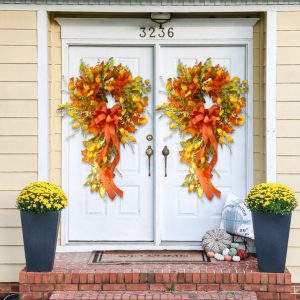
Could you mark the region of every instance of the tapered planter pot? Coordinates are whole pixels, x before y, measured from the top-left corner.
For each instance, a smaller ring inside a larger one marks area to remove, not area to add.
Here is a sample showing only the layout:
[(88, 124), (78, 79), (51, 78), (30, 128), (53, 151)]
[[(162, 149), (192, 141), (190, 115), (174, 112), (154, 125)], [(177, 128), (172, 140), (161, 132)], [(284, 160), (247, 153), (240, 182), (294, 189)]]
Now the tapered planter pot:
[(283, 273), (285, 269), (287, 251), (291, 218), (291, 214), (287, 215), (278, 215), (266, 213), (258, 213), (252, 212), (256, 251), (258, 260), (259, 272)]
[(58, 231), (59, 222), (60, 218), (60, 212), (49, 212), (41, 213), (29, 212), (21, 211), (21, 217), (25, 252), (26, 262), (26, 267), (28, 272), (49, 272), (53, 269), (56, 247)]

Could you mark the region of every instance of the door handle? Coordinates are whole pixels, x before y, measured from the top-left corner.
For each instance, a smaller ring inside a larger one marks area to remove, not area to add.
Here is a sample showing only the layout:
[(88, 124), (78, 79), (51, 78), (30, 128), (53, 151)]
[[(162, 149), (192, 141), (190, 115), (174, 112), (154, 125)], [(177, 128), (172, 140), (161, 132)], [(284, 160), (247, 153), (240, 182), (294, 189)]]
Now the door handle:
[(170, 152), (167, 146), (164, 146), (163, 150), (162, 151), (163, 157), (164, 155), (165, 165), (165, 177), (167, 177), (167, 156), (168, 156)]
[(152, 156), (154, 152), (151, 146), (152, 145), (149, 145), (145, 152), (148, 157), (148, 167), (149, 169), (148, 176), (151, 176), (150, 169), (151, 171), (151, 162), (150, 164), (151, 160), (151, 156)]

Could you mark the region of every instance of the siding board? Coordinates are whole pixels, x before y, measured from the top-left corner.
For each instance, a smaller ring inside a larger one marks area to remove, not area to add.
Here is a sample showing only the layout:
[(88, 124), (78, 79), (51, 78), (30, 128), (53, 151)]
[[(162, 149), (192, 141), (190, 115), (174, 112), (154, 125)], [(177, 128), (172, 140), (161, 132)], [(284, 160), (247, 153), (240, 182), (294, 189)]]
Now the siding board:
[(288, 102), (292, 101), (296, 101), (296, 102), (300, 101), (300, 85), (298, 84), (294, 84), (288, 83), (284, 84), (280, 83), (277, 83), (277, 101), (279, 102), (288, 101)]
[(25, 257), (24, 250), (23, 246), (0, 246), (0, 264), (21, 264), (25, 261)]
[(33, 118), (37, 117), (37, 105), (38, 105), (36, 100), (1, 100), (0, 103), (0, 117), (3, 118), (10, 118), (14, 117), (21, 118)]
[(37, 119), (33, 118), (4, 118), (0, 119), (0, 135), (5, 135), (9, 136), (16, 135), (28, 135), (32, 136), (33, 135), (37, 135)]
[(37, 154), (1, 154), (0, 157), (1, 172), (12, 172), (16, 171), (17, 172), (27, 172), (31, 171), (33, 172), (37, 170)]
[(7, 265), (9, 264), (4, 265), (0, 265), (0, 282), (18, 282), (19, 274), (20, 270), (24, 268), (24, 263), (20, 264), (13, 264)]
[(3, 46), (7, 45), (10, 46), (33, 46), (37, 45), (37, 41), (36, 30), (24, 30), (4, 29), (0, 29), (0, 45)]
[(8, 99), (16, 99), (14, 100), (21, 99), (27, 99), (25, 100), (37, 99), (37, 83), (35, 82), (0, 82), (0, 89), (1, 91), (0, 96), (0, 100), (3, 99), (7, 100)]
[(298, 65), (277, 65), (277, 83), (300, 83), (300, 66)]
[[(0, 242), (0, 246), (22, 246), (23, 244), (22, 228), (11, 228), (7, 227), (5, 228), (0, 228), (0, 235), (1, 237)], [(23, 263), (23, 262), (24, 261), (20, 262)], [(1, 265), (1, 261), (0, 263)]]
[[(0, 210), (0, 227), (21, 227), (20, 213), (19, 210), (15, 209), (7, 209), (3, 210), (4, 209)], [(1, 257), (1, 253), (0, 255)], [(2, 262), (3, 264), (3, 261)]]
[(36, 63), (37, 61), (37, 47), (35, 46), (0, 46), (0, 63), (18, 63), (22, 64), (27, 63)]
[(0, 11), (0, 29), (6, 29), (10, 30), (15, 29), (22, 29), (20, 30), (31, 29), (36, 30), (36, 12), (32, 11)]
[(31, 172), (13, 173), (9, 173), (5, 172), (7, 173), (0, 173), (0, 190), (5, 191), (18, 191), (22, 189), (29, 183), (33, 182), (37, 180), (37, 172)]
[(299, 120), (300, 112), (300, 102), (277, 102), (277, 119), (280, 120), (291, 120), (291, 119), (295, 120)]
[(0, 81), (3, 82), (7, 81), (14, 82), (20, 82), (18, 81), (27, 82), (37, 81), (37, 65), (35, 64), (17, 64), (13, 63), (15, 64), (0, 64)]
[(6, 191), (0, 190), (0, 209), (11, 209), (16, 208), (16, 199), (18, 196), (20, 191)]
[(277, 155), (282, 156), (299, 156), (300, 154), (300, 139), (296, 138), (286, 138), (282, 137), (284, 138), (277, 138)]

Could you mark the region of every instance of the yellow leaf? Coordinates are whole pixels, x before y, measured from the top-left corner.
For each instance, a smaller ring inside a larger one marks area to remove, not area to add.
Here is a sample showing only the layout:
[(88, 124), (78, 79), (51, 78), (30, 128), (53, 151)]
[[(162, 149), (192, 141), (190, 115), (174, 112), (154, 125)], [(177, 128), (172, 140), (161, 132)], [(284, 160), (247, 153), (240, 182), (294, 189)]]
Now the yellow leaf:
[(103, 162), (106, 163), (108, 158), (106, 157), (108, 156), (104, 156), (103, 158)]
[(105, 194), (106, 191), (104, 187), (102, 185), (100, 188), (100, 196), (103, 198)]
[(136, 142), (136, 140), (134, 136), (130, 136), (129, 138), (131, 142)]
[(229, 143), (233, 143), (234, 141), (232, 137), (230, 135), (229, 137), (228, 135), (227, 140)]
[(121, 139), (121, 141), (123, 144), (126, 143), (126, 136), (122, 136)]
[(73, 124), (72, 127), (73, 129), (77, 129), (79, 126), (79, 124), (75, 123), (77, 124)]
[(170, 125), (171, 130), (172, 129), (174, 129), (178, 126), (177, 125), (173, 123), (173, 124)]
[(201, 163), (203, 164), (205, 162), (206, 158), (205, 157), (201, 157)]
[(199, 199), (200, 198), (201, 198), (203, 193), (203, 189), (199, 187), (197, 191)]

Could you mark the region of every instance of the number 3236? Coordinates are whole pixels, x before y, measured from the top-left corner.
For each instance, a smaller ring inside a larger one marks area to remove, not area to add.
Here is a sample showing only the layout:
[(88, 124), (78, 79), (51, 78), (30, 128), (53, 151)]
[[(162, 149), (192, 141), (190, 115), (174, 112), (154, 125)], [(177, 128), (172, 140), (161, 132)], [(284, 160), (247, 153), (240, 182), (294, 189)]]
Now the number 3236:
[(159, 28), (153, 27), (140, 27), (140, 32), (139, 37), (142, 38), (173, 38), (174, 36), (174, 28), (172, 27), (165, 28), (163, 27)]

